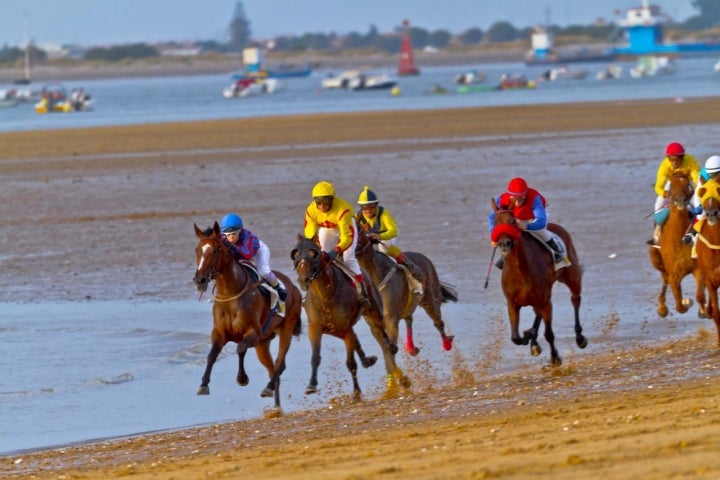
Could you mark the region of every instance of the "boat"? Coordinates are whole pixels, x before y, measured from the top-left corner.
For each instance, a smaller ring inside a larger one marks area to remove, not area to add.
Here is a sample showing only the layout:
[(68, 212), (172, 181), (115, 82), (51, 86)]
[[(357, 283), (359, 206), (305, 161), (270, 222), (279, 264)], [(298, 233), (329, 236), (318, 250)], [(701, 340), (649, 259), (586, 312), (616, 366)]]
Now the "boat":
[(483, 83), (486, 79), (486, 75), (484, 72), (477, 70), (473, 70), (458, 74), (453, 77), (453, 83), (460, 85), (472, 85), (479, 84)]
[(351, 80), (348, 85), (349, 89), (358, 91), (361, 90), (376, 90), (391, 89), (397, 85), (397, 81), (385, 74), (368, 75), (364, 74), (360, 74), (358, 77)]
[(529, 66), (563, 64), (585, 62), (604, 62), (613, 61), (617, 56), (612, 49), (600, 48), (602, 49), (592, 49), (587, 47), (583, 47), (567, 50), (558, 50), (553, 47), (553, 40), (551, 35), (542, 27), (539, 26), (534, 28), (531, 37), (531, 49), (526, 53), (525, 64)]
[(267, 78), (263, 79), (255, 77), (244, 77), (236, 80), (230, 85), (224, 88), (222, 93), (225, 98), (242, 98), (253, 95), (274, 93), (281, 88), (280, 82), (274, 78)]
[(565, 66), (560, 66), (562, 67), (548, 69), (541, 74), (539, 80), (544, 81), (573, 80), (573, 79), (577, 80), (586, 78), (588, 71), (584, 69), (573, 70)]
[(499, 85), (479, 85), (476, 84), (472, 85), (461, 85), (456, 88), (456, 93), (471, 93), (491, 91), (495, 91), (500, 90)]
[(415, 66), (412, 51), (411, 39), (409, 32), (409, 20), (403, 20), (403, 28), (401, 48), (398, 64), (397, 75), (404, 76), (419, 75), (419, 69)]
[(35, 109), (36, 113), (42, 114), (54, 112), (57, 113), (66, 113), (92, 110), (93, 106), (93, 101), (90, 95), (86, 93), (83, 88), (74, 88), (71, 92), (70, 98), (67, 96), (65, 88), (61, 85), (47, 85), (43, 87), (41, 100), (35, 104)]
[(362, 73), (360, 70), (347, 70), (338, 75), (330, 75), (323, 79), (322, 78), (321, 84), (324, 89), (345, 89), (349, 88), (350, 83), (356, 81)]
[(714, 65), (714, 70), (716, 73), (720, 73), (720, 60), (718, 60)]
[(308, 77), (312, 72), (312, 65), (309, 63), (302, 67), (287, 63), (283, 63), (273, 68), (266, 67), (264, 63), (264, 51), (256, 47), (251, 47), (243, 49), (243, 67), (232, 74), (231, 79), (235, 81), (248, 77), (252, 77), (264, 79), (273, 78), (281, 78)]
[(621, 77), (622, 73), (622, 66), (618, 65), (610, 65), (604, 69), (597, 72), (596, 75), (596, 79), (601, 80), (617, 79)]
[(279, 64), (278, 66), (264, 70), (265, 74), (264, 76), (268, 78), (298, 78), (310, 76), (313, 70), (311, 65), (309, 64), (305, 67), (298, 67), (291, 64)]
[(529, 80), (523, 75), (513, 75), (503, 74), (500, 79), (500, 82), (497, 88), (501, 90), (514, 89), (536, 88), (536, 84), (533, 80)]
[(673, 59), (667, 56), (662, 56), (648, 55), (646, 56), (642, 56), (637, 60), (636, 65), (630, 69), (630, 74), (632, 78), (639, 78), (660, 75), (666, 75), (675, 73), (676, 69)]

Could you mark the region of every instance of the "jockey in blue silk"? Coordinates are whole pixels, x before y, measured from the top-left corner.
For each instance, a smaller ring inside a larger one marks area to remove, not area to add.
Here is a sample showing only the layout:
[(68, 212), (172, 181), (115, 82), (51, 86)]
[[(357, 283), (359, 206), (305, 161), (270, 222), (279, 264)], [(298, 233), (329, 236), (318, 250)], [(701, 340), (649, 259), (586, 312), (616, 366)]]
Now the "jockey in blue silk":
[(396, 221), (388, 209), (379, 205), (379, 197), (366, 185), (358, 198), (358, 204), (361, 208), (356, 213), (356, 221), (361, 231), (365, 232), (370, 239), (375, 242), (374, 248), (389, 255), (399, 263), (405, 266), (419, 284), (414, 288), (414, 293), (422, 294), (423, 273), (413, 261), (407, 257), (404, 253), (396, 244), (398, 232)]
[(693, 228), (683, 237), (682, 242), (686, 244), (695, 244), (697, 238), (696, 236), (702, 227), (705, 218), (705, 214), (702, 208), (701, 188), (704, 187), (703, 193), (708, 192), (711, 187), (716, 187), (720, 186), (720, 156), (714, 155), (706, 160), (705, 164), (700, 173), (698, 185), (693, 196), (693, 204), (695, 208), (696, 217), (693, 223)]
[(353, 208), (348, 202), (336, 196), (334, 187), (330, 182), (322, 181), (315, 185), (312, 191), (313, 200), (308, 206), (305, 213), (304, 236), (309, 239), (313, 239), (317, 236), (322, 251), (326, 253), (331, 261), (341, 254), (342, 262), (353, 274), (353, 280), (358, 291), (360, 308), (364, 310), (370, 306), (366, 293), (362, 271), (355, 255), (358, 231), (353, 214)]
[(646, 242), (650, 245), (659, 245), (659, 241), (662, 227), (667, 220), (669, 212), (668, 207), (668, 191), (672, 175), (679, 173), (687, 176), (694, 187), (697, 187), (700, 172), (700, 168), (694, 156), (686, 153), (683, 145), (677, 142), (672, 142), (666, 146), (665, 158), (661, 162), (657, 171), (654, 189), (657, 196), (654, 208), (654, 216), (655, 224), (653, 238)]
[[(553, 250), (555, 263), (563, 262), (564, 257), (552, 234), (547, 229), (547, 223), (546, 200), (537, 190), (529, 188), (525, 180), (518, 177), (511, 180), (508, 185), (506, 192), (499, 195), (496, 199), (497, 208), (505, 210), (512, 210), (518, 228), (526, 231), (549, 246)], [(489, 213), (489, 227), (491, 234), (494, 227), (495, 211)], [(503, 256), (495, 263), (498, 268), (502, 269), (504, 262)], [(491, 246), (496, 247), (497, 245), (494, 241)]]
[(284, 286), (280, 283), (270, 267), (270, 251), (266, 244), (249, 230), (244, 228), (242, 219), (237, 213), (228, 213), (221, 221), (220, 226), (222, 234), (222, 240), (228, 248), (230, 252), (237, 261), (248, 261), (254, 264), (262, 278), (276, 290), (281, 301), (285, 301), (287, 297), (287, 292)]

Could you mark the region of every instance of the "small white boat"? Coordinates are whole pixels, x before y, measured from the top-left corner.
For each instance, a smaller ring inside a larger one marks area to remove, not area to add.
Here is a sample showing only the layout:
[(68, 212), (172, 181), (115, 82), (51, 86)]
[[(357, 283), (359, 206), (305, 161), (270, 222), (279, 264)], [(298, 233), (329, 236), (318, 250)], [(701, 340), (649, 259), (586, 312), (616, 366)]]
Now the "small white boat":
[(609, 65), (606, 69), (598, 71), (596, 75), (596, 79), (601, 80), (617, 79), (621, 77), (622, 73), (622, 66), (618, 65)]
[(474, 85), (483, 83), (486, 79), (486, 75), (484, 72), (477, 70), (454, 75), (453, 80), (454, 83), (460, 85)]
[(281, 88), (281, 83), (276, 79), (272, 78), (242, 77), (223, 89), (223, 96), (226, 98), (242, 98), (254, 95), (275, 93), (277, 91)]
[(676, 68), (672, 58), (665, 56), (643, 56), (638, 59), (635, 66), (630, 69), (630, 74), (632, 78), (640, 78), (650, 76), (675, 74)]
[(718, 60), (718, 62), (714, 64), (714, 70), (716, 73), (720, 73), (720, 60)]
[(538, 80), (545, 81), (572, 80), (578, 80), (586, 78), (588, 71), (583, 69), (581, 70), (572, 70), (565, 66), (549, 69), (542, 73)]
[(321, 81), (321, 84), (324, 89), (346, 89), (350, 88), (350, 83), (357, 80), (360, 76), (362, 72), (358, 70), (349, 70), (344, 72), (339, 75), (332, 76), (332, 75), (325, 78)]
[(385, 74), (369, 75), (362, 74), (349, 82), (349, 88), (353, 90), (370, 90), (391, 89), (397, 85), (397, 81)]

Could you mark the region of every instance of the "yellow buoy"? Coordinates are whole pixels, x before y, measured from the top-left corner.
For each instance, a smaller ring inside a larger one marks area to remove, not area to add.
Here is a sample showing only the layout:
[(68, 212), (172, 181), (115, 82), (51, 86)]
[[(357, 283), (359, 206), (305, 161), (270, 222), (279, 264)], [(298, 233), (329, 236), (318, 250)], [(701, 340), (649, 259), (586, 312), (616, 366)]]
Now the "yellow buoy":
[(400, 95), (401, 91), (400, 91), (399, 87), (395, 86), (391, 89), (391, 93), (393, 96), (397, 96)]

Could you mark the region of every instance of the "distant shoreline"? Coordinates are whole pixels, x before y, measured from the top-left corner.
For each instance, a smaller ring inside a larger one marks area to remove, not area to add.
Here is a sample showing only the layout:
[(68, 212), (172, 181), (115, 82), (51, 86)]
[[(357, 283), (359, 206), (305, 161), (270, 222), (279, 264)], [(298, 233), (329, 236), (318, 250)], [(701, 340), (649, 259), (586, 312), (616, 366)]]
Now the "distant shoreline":
[[(109, 64), (90, 64), (86, 62), (68, 63), (61, 65), (49, 64), (32, 68), (32, 85), (40, 85), (47, 82), (54, 82), (120, 78), (155, 77), (232, 73), (242, 66), (242, 58), (226, 56), (210, 58), (195, 57), (166, 59), (162, 58), (152, 63), (140, 62)], [(267, 57), (267, 64), (290, 63), (300, 65), (312, 64), (319, 70), (340, 70), (364, 67), (382, 69), (395, 69), (397, 62), (397, 55), (373, 53), (371, 54), (332, 55), (326, 54), (307, 54), (284, 58)], [(415, 62), (419, 68), (446, 65), (469, 65), (483, 63), (520, 62), (524, 60), (525, 49), (516, 47), (508, 49), (487, 49), (457, 52), (429, 52), (419, 51), (415, 53)], [(0, 84), (11, 84), (15, 80), (22, 77), (24, 72), (19, 68), (0, 68)]]

